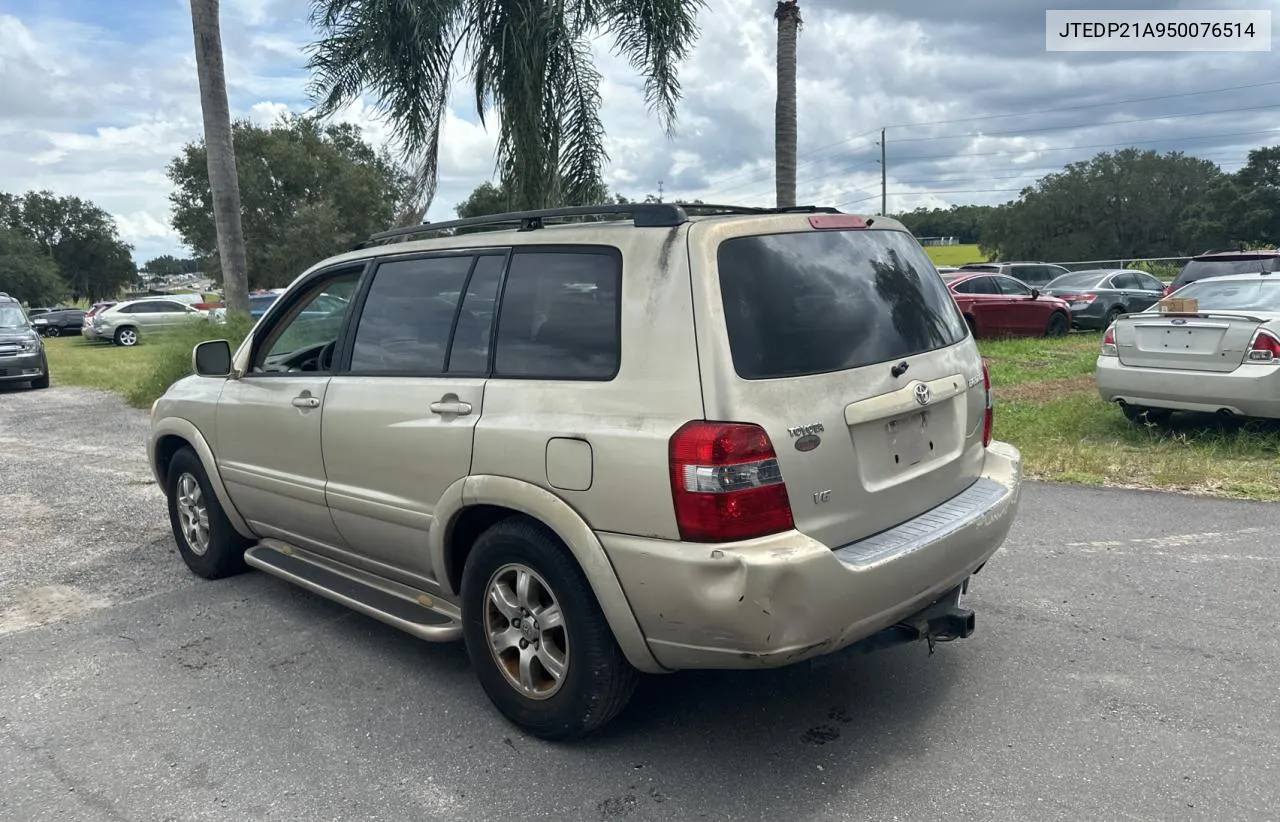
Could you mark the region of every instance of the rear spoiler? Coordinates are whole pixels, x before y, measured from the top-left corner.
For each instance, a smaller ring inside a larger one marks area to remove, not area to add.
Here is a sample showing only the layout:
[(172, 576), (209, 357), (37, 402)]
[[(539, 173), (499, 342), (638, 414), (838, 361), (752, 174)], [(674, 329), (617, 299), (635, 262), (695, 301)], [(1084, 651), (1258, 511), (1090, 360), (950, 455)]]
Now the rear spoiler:
[(1205, 311), (1201, 312), (1140, 312), (1120, 315), (1116, 320), (1127, 319), (1136, 319), (1144, 317), (1158, 318), (1237, 319), (1255, 322), (1260, 324), (1270, 321), (1263, 318), (1236, 312), (1221, 312)]

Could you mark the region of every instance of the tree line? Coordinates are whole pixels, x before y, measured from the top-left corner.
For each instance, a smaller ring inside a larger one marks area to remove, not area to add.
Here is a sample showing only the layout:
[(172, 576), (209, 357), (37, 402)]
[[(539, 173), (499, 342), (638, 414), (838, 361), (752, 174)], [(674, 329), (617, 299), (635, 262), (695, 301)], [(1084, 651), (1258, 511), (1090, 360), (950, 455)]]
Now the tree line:
[(1161, 153), (1132, 148), (1102, 153), (1045, 176), (1021, 191), (1017, 200), (998, 206), (957, 205), (946, 209), (916, 209), (896, 216), (917, 236), (955, 236), (965, 243), (977, 243), (989, 258), (1061, 261), (1190, 256), (1212, 249), (1248, 247), (1280, 247), (1280, 146), (1254, 148), (1241, 169), (1227, 174), (1214, 163), (1178, 152)]

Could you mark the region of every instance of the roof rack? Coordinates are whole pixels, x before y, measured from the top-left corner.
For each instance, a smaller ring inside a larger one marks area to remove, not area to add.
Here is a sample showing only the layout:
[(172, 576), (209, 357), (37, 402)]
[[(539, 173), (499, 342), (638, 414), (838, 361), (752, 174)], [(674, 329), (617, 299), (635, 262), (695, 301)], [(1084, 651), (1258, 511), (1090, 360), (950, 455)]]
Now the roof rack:
[(358, 249), (389, 240), (453, 229), (510, 226), (517, 223), (520, 231), (542, 230), (547, 219), (620, 215), (629, 215), (636, 227), (676, 227), (688, 221), (690, 212), (715, 212), (731, 214), (840, 213), (836, 208), (813, 206), (773, 208), (695, 203), (635, 203), (612, 205), (578, 206), (497, 214), (401, 227), (373, 234), (366, 240), (353, 246)]

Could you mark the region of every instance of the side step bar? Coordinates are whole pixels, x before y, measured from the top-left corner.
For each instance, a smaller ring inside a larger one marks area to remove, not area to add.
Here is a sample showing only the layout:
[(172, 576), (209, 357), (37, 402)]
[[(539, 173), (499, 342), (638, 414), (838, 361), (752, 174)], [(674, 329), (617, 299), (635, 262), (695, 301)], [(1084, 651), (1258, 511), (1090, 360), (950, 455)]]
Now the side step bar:
[(270, 539), (249, 549), (244, 553), (247, 564), (427, 641), (447, 642), (461, 639), (460, 615), (452, 604), (426, 593), (376, 578), (357, 569), (341, 566), (331, 561), (311, 556), (306, 552)]

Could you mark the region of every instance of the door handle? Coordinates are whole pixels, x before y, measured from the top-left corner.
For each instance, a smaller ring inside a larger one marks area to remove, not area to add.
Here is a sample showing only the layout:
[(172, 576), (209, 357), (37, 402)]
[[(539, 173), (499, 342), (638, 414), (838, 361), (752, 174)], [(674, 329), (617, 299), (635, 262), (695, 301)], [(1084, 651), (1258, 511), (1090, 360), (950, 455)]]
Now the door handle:
[(291, 401), (293, 406), (300, 408), (315, 408), (319, 407), (321, 403), (320, 399), (305, 393), (295, 397)]
[(431, 412), (440, 415), (444, 415), (465, 416), (470, 414), (472, 410), (472, 404), (462, 401), (455, 400), (451, 401), (439, 401), (431, 403), (429, 407)]

